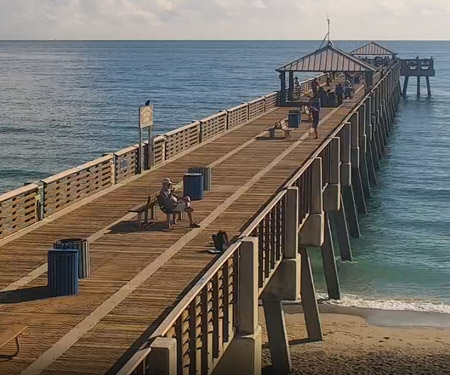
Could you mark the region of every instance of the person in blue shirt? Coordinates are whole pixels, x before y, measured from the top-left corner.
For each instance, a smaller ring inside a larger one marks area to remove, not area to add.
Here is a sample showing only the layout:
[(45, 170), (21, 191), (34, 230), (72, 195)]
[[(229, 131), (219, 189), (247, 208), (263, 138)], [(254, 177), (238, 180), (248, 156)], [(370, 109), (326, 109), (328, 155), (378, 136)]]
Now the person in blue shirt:
[(309, 105), (309, 110), (312, 115), (312, 124), (311, 128), (313, 129), (315, 135), (315, 139), (319, 138), (318, 137), (318, 130), (319, 120), (320, 110), (317, 108), (311, 103)]
[(344, 93), (344, 88), (343, 88), (341, 83), (339, 83), (336, 87), (335, 92), (337, 97), (338, 105), (342, 105), (343, 101)]

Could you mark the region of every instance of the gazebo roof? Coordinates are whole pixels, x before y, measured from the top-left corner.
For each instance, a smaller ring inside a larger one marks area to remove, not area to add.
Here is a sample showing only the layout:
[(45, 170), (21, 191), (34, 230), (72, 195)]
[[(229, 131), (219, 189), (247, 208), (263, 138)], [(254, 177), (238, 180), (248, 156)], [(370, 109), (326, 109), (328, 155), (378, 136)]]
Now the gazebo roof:
[(372, 72), (377, 69), (371, 65), (337, 48), (330, 42), (325, 46), (317, 50), (314, 52), (299, 59), (289, 63), (277, 69), (278, 72), (287, 72), (285, 71), (298, 72), (302, 71), (305, 72)]
[(365, 56), (384, 56), (388, 55), (395, 56), (396, 52), (393, 51), (386, 48), (375, 42), (371, 42), (349, 53), (352, 55)]

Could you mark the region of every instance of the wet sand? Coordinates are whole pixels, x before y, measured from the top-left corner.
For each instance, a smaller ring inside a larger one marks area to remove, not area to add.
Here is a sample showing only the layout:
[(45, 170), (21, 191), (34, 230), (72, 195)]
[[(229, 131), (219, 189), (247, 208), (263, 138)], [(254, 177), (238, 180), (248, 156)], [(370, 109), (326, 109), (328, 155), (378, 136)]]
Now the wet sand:
[[(450, 374), (450, 329), (446, 328), (404, 327), (381, 326), (369, 324), (366, 319), (360, 316), (328, 313), (322, 313), (321, 318), (324, 337), (324, 342), (306, 342), (306, 329), (301, 308), (290, 306), (286, 308), (286, 318), (293, 370), (293, 374), (410, 374)], [(263, 327), (263, 375), (275, 374), (270, 367), (271, 361), (264, 322), (264, 316), (261, 311), (260, 317)], [(395, 314), (397, 320), (399, 314)]]

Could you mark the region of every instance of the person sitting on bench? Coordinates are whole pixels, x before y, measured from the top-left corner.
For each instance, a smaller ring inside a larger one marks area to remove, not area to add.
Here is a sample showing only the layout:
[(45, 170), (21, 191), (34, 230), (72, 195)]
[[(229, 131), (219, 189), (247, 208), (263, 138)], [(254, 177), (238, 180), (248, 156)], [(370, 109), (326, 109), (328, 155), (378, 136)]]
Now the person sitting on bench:
[(193, 212), (194, 210), (191, 206), (189, 197), (180, 197), (174, 193), (174, 189), (172, 187), (173, 184), (170, 178), (165, 178), (162, 182), (162, 188), (160, 192), (160, 197), (162, 205), (170, 212), (186, 212), (188, 216), (190, 223), (190, 228), (196, 228), (201, 227), (195, 223), (193, 216)]

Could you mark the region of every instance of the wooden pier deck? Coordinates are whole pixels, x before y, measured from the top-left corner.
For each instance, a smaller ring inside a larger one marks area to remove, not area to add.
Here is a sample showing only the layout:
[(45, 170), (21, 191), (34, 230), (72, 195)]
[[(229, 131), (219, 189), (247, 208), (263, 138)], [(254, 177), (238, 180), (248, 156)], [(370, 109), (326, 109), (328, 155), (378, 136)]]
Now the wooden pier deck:
[[(145, 174), (107, 190), (99, 197), (73, 207), (39, 223), (31, 229), (0, 241), (0, 325), (22, 324), (28, 327), (23, 334), (21, 353), (12, 360), (0, 360), (0, 374), (114, 374), (133, 353), (189, 288), (217, 258), (206, 251), (212, 248), (211, 235), (222, 229), (237, 237), (245, 226), (293, 173), (300, 167), (346, 116), (364, 95), (364, 89), (359, 84), (357, 94), (338, 108), (323, 108), (318, 141), (308, 135), (309, 123), (304, 122), (293, 132), (290, 140), (268, 139), (266, 129), (279, 119), (286, 118), (289, 108), (277, 108), (221, 136), (199, 146)], [(182, 220), (170, 230), (161, 229), (166, 216), (158, 212), (159, 223), (146, 229), (137, 230), (134, 217), (127, 213), (129, 208), (144, 201), (149, 194), (159, 190), (164, 176), (179, 182), (189, 166), (208, 165), (213, 167), (213, 190), (206, 193), (204, 200), (193, 202), (196, 218), (201, 225), (199, 229), (189, 229), (187, 220)], [(90, 238), (91, 277), (80, 281), (80, 293), (76, 296), (49, 298), (46, 291), (46, 257), (54, 239), (72, 237)], [(1, 350), (13, 352), (13, 343)]]

